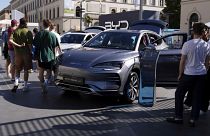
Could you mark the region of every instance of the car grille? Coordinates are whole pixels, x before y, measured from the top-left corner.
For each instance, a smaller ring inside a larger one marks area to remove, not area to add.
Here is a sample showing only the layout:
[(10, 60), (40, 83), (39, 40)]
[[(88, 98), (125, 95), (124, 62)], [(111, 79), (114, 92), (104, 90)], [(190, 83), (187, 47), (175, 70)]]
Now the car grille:
[[(59, 80), (57, 79), (56, 81), (58, 86), (62, 86), (66, 88), (73, 87), (71, 86), (77, 87), (83, 89), (89, 89), (93, 87), (93, 86), (98, 89), (101, 90), (106, 89), (104, 90), (108, 89), (108, 90), (112, 89), (116, 90), (120, 88), (121, 84), (121, 81), (119, 75), (114, 73), (108, 73), (104, 74), (99, 74), (96, 76), (90, 79), (90, 84), (82, 84), (66, 81), (68, 80)], [(101, 86), (100, 84), (98, 87), (96, 82), (102, 83), (103, 85)], [(91, 82), (92, 79), (92, 84)]]
[(107, 73), (105, 76), (104, 74), (100, 76), (104, 76), (105, 79), (103, 79), (107, 82), (113, 82), (119, 86), (121, 85), (120, 78), (118, 74), (112, 73)]

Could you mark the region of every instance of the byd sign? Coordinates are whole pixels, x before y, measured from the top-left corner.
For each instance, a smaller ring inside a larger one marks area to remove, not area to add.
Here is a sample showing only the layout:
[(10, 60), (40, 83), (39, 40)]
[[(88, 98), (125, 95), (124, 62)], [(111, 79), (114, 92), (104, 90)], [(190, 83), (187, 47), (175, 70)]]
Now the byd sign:
[(123, 20), (121, 21), (117, 21), (117, 23), (114, 23), (114, 21), (109, 21), (105, 22), (105, 28), (108, 29), (123, 29), (127, 30), (129, 28), (129, 24), (127, 20)]

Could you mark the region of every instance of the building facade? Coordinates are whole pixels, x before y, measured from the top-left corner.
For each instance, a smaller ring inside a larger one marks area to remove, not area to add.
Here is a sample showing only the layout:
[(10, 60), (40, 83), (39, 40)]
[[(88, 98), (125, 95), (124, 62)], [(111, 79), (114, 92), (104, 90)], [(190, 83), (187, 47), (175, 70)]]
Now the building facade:
[[(98, 21), (99, 15), (104, 14), (108, 14), (122, 12), (137, 10), (139, 10), (139, 1), (141, 0), (11, 0), (10, 2), (12, 10), (16, 9), (17, 10), (24, 13), (27, 13), (28, 18), (29, 22), (41, 22), (42, 19), (47, 18), (52, 20), (57, 26), (58, 32), (61, 33), (68, 31), (76, 30), (80, 30), (80, 22), (82, 22), (81, 26), (82, 26), (82, 28), (86, 27), (88, 25), (98, 25), (99, 23)], [(165, 5), (165, 0), (142, 0), (143, 4), (143, 10), (148, 10), (161, 11)], [(76, 16), (76, 8), (81, 6), (83, 10), (82, 15), (82, 21), (80, 17)], [(87, 16), (89, 20), (89, 22), (88, 23)]]
[(210, 17), (209, 12), (210, 14), (210, 7), (209, 9), (210, 4), (210, 0), (182, 0), (181, 3), (181, 15), (180, 28), (182, 32), (188, 32), (190, 34), (191, 32), (193, 23), (198, 22), (203, 22), (205, 23), (210, 22)]
[(9, 19), (11, 18), (11, 11), (9, 6), (5, 8), (1, 11), (0, 12), (0, 20)]

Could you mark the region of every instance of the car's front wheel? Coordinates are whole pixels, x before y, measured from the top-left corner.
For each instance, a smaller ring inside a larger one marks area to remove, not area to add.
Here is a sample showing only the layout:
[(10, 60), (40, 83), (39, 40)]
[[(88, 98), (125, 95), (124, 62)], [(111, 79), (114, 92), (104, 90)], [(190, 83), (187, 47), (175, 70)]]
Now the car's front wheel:
[(131, 72), (125, 85), (124, 90), (124, 96), (127, 102), (132, 103), (135, 101), (138, 96), (139, 88), (140, 87), (139, 78), (138, 74), (135, 72)]

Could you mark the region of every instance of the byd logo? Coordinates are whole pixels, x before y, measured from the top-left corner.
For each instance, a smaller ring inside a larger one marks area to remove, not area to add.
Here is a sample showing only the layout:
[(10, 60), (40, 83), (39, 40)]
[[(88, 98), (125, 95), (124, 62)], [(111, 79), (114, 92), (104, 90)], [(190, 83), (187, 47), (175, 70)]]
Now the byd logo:
[(129, 24), (127, 20), (121, 20), (123, 21), (119, 21), (116, 23), (112, 22), (114, 21), (109, 21), (105, 22), (105, 28), (108, 29), (123, 29), (127, 30), (129, 28)]

